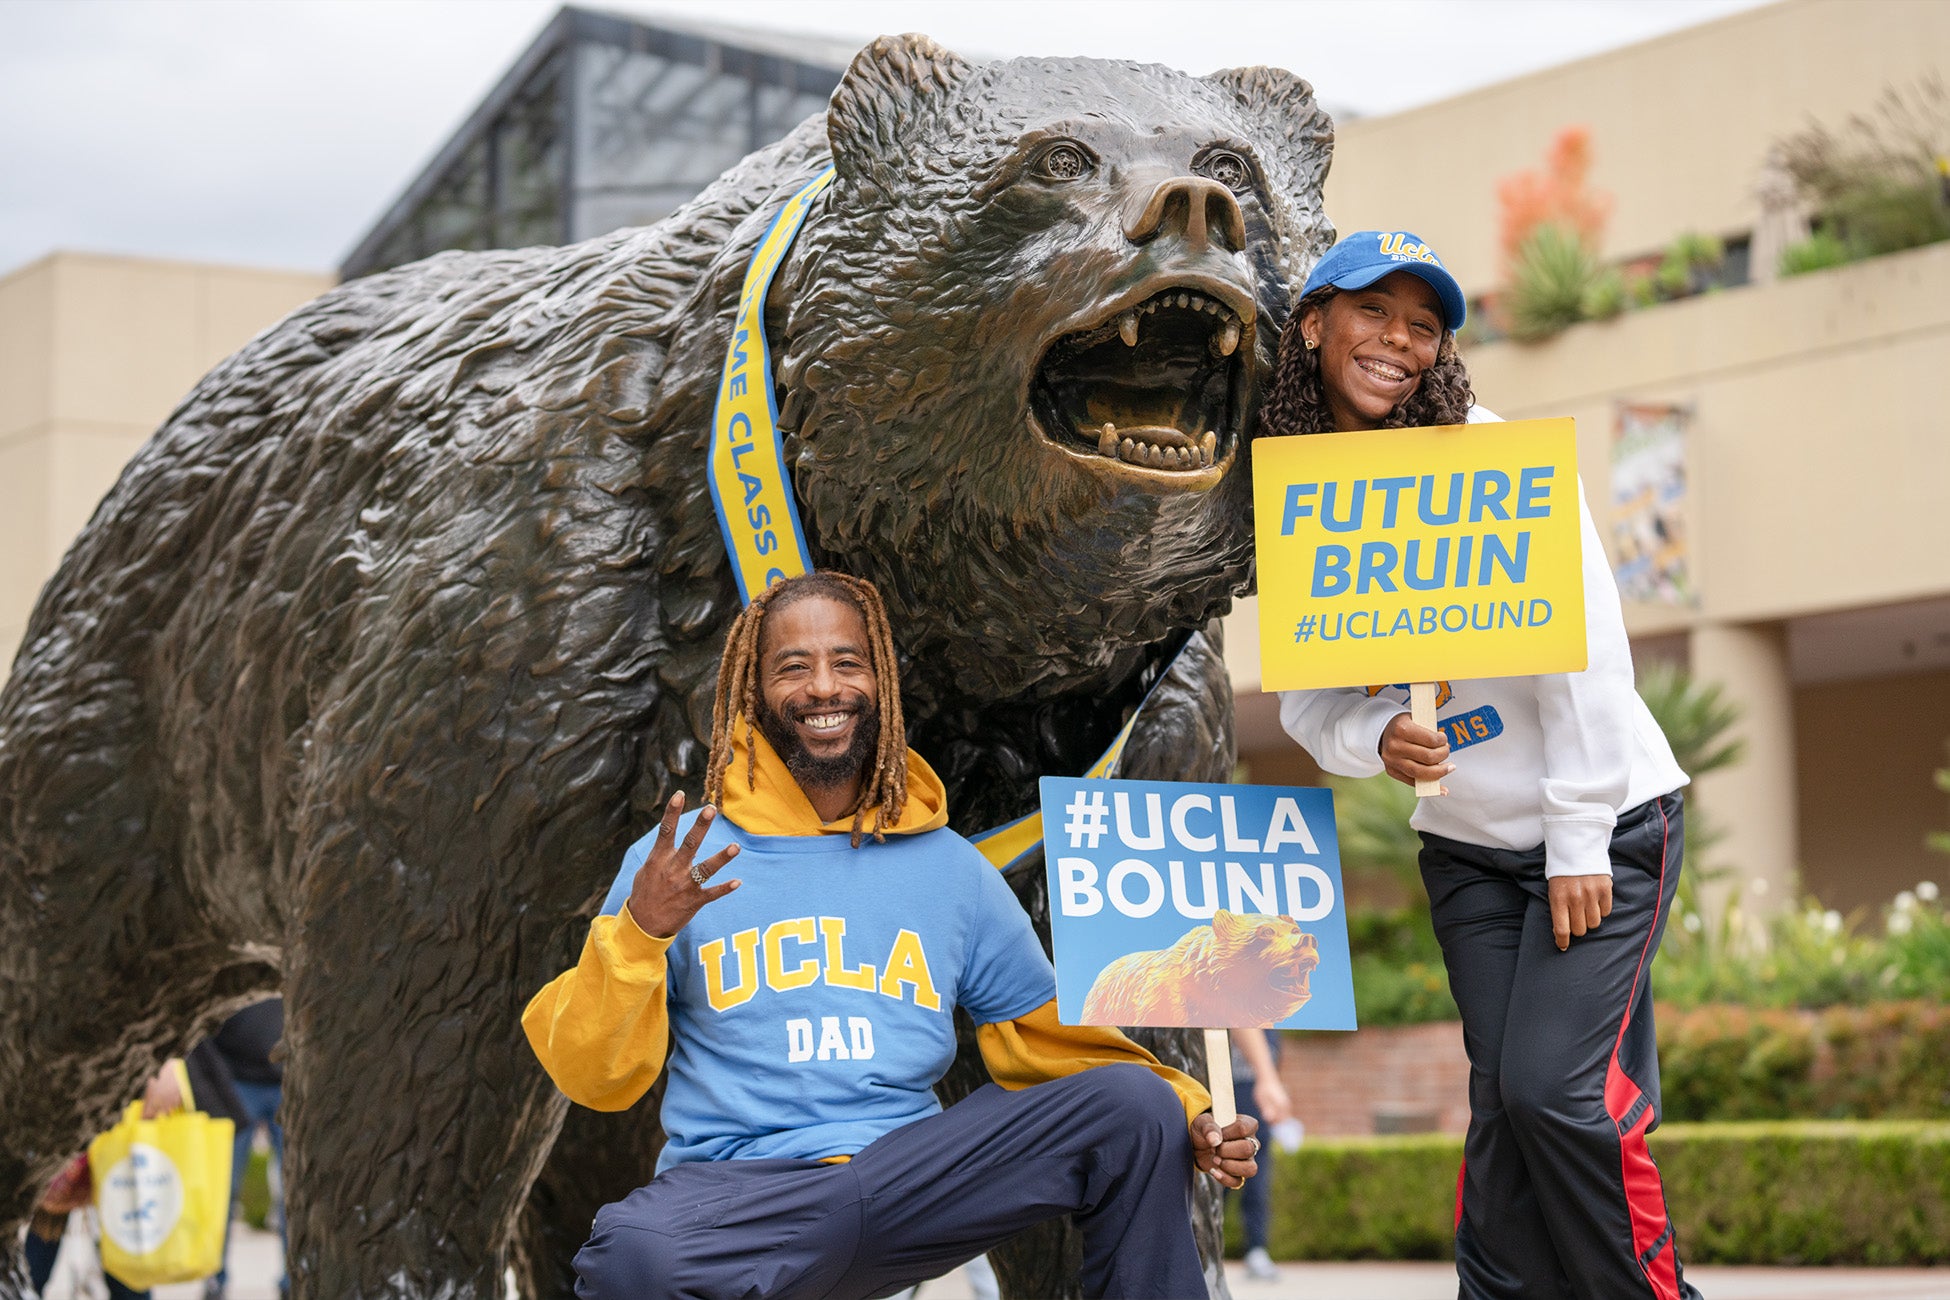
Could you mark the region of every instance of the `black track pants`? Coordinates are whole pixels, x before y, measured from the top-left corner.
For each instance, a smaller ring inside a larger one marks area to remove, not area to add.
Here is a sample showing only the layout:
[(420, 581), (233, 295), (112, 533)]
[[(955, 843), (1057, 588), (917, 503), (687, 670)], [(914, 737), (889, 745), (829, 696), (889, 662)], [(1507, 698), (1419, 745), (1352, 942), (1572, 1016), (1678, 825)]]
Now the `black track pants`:
[(1660, 1180), (1644, 1139), (1659, 1117), (1659, 1086), (1649, 971), (1678, 881), (1681, 858), (1681, 800), (1674, 793), (1621, 814), (1611, 842), (1613, 910), (1600, 926), (1558, 952), (1553, 939), (1542, 848), (1523, 852), (1484, 848), (1424, 833), (1420, 863), (1470, 1059), (1471, 1120), (1458, 1190), (1456, 1249), (1461, 1295), (1469, 1300), (1515, 1298), (1692, 1300), (1699, 1292), (1684, 1281)]
[(1204, 1297), (1206, 1285), (1190, 1221), (1193, 1163), (1184, 1110), (1175, 1092), (1151, 1070), (1114, 1063), (1014, 1092), (989, 1084), (945, 1111), (888, 1133), (843, 1165), (794, 1160), (734, 1160), (680, 1164), (597, 1215), (592, 1237), (575, 1259), (581, 1300), (759, 1300), (815, 1300), (884, 1296), (947, 1272), (1034, 1223), (1072, 1213), (1084, 1239), (1081, 1279), (1086, 1297)]

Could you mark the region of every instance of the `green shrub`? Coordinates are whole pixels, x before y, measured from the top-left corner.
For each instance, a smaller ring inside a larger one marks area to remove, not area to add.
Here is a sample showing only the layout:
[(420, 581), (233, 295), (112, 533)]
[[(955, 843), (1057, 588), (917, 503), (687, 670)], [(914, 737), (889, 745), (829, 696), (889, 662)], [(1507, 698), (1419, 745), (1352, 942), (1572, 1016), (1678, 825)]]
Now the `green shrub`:
[(1905, 250), (1950, 238), (1950, 208), (1941, 201), (1938, 185), (1865, 180), (1856, 187), (1836, 197), (1824, 213), (1825, 221), (1840, 234), (1853, 258), (1863, 258)]
[(1279, 1259), (1452, 1259), (1455, 1182), (1461, 1156), (1459, 1136), (1431, 1134), (1373, 1138), (1308, 1140), (1297, 1152), (1276, 1153), (1269, 1251)]
[(270, 1199), (268, 1171), (269, 1157), (267, 1152), (252, 1149), (240, 1189), (233, 1189), (233, 1198), (241, 1202), (241, 1211), (245, 1222), (255, 1229), (265, 1230), (269, 1219)]
[(1727, 1005), (1687, 1010), (1659, 1008), (1659, 1038), (1664, 1115), (1676, 1121), (1812, 1118), (1950, 1118), (1950, 1012), (1933, 1001), (1908, 1001), (1812, 1012)]
[(1939, 886), (1927, 881), (1901, 893), (1885, 910), (1882, 934), (1866, 931), (1859, 916), (1845, 917), (1810, 900), (1800, 909), (1774, 917), (1761, 927), (1730, 906), (1717, 931), (1707, 930), (1698, 911), (1679, 905), (1652, 973), (1659, 1001), (1682, 1006), (1734, 1003), (1780, 1008), (1817, 1008), (1936, 997), (1950, 984), (1950, 917), (1942, 910)]
[(1343, 876), (1367, 875), (1421, 889), (1418, 862), (1420, 837), (1408, 824), (1417, 803), (1413, 788), (1384, 775), (1361, 779), (1330, 775), (1326, 781), (1334, 796), (1336, 830)]
[(1849, 248), (1842, 240), (1826, 231), (1813, 233), (1808, 239), (1788, 246), (1781, 253), (1778, 268), (1780, 276), (1787, 277), (1822, 270), (1842, 265), (1854, 260)]
[(1886, 87), (1870, 112), (1853, 114), (1839, 127), (1818, 123), (1776, 144), (1781, 163), (1808, 205), (1820, 215), (1822, 232), (1784, 255), (1781, 271), (1790, 274), (1950, 239), (1950, 207), (1941, 202), (1945, 141), (1950, 139), (1950, 92), (1940, 75), (1932, 74), (1912, 84)]
[(1759, 1011), (1740, 1006), (1716, 1006), (1680, 1014), (1663, 1013), (1659, 1018), (1659, 1048), (1663, 1113), (1673, 1121), (1773, 1119), (1807, 1115), (1812, 1098), (1808, 1083), (1817, 1055), (1815, 1029), (1808, 1019), (1786, 1011)]
[(1718, 237), (1689, 230), (1677, 236), (1667, 249), (1654, 276), (1656, 288), (1663, 297), (1672, 299), (1704, 292), (1714, 283), (1715, 274), (1725, 260), (1724, 244)]
[(1348, 919), (1355, 1001), (1362, 1027), (1396, 1026), (1458, 1019), (1459, 1013), (1449, 990), (1446, 970), (1430, 922), (1426, 898), (1418, 894), (1416, 903), (1400, 909), (1351, 908)]
[(1440, 961), (1414, 961), (1403, 964), (1359, 953), (1352, 958), (1351, 971), (1360, 1024), (1364, 1028), (1408, 1025), (1459, 1019), (1459, 1011), (1450, 992), (1445, 968)]
[(1885, 996), (1893, 998), (1942, 997), (1943, 990), (1950, 989), (1950, 916), (1941, 905), (1941, 888), (1933, 881), (1924, 881), (1911, 890), (1899, 893), (1885, 916), (1882, 948), (1885, 962), (1876, 979)]
[[(1838, 1265), (1926, 1265), (1950, 1262), (1950, 1125), (1912, 1122), (1799, 1123), (1669, 1125), (1650, 1136), (1684, 1259), (1690, 1263)], [(1282, 1259), (1453, 1258), (1453, 1217), (1462, 1138), (1453, 1134), (1314, 1140), (1293, 1153), (1275, 1153), (1271, 1253)], [(1228, 1222), (1228, 1235), (1236, 1250), (1236, 1228)]]
[(1653, 1135), (1649, 1142), (1659, 1166), (1683, 1256), (1689, 1263), (1914, 1266), (1950, 1262), (1950, 1125), (1905, 1123), (1815, 1123), (1676, 1125)]
[(1600, 321), (1612, 319), (1622, 313), (1627, 305), (1628, 293), (1623, 273), (1615, 267), (1600, 270), (1586, 288), (1581, 304), (1581, 313), (1585, 319)]

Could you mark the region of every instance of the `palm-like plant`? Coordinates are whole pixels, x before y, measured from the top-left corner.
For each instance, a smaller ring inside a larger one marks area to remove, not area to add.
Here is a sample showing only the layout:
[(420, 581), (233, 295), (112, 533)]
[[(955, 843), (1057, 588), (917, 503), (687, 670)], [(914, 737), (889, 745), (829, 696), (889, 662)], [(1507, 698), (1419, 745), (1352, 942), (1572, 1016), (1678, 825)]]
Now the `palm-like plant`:
[(1511, 336), (1528, 341), (1543, 340), (1582, 320), (1585, 298), (1600, 273), (1595, 257), (1576, 231), (1552, 221), (1539, 224), (1523, 241), (1512, 267), (1512, 281), (1507, 301)]

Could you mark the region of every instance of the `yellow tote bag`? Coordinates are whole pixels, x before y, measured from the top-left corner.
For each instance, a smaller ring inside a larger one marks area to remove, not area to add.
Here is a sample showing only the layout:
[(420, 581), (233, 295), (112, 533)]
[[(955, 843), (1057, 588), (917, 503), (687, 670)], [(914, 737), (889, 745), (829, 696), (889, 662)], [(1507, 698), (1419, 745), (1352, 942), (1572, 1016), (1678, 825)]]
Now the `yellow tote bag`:
[(101, 1259), (104, 1270), (135, 1290), (212, 1276), (222, 1266), (226, 1221), (229, 1216), (234, 1122), (189, 1109), (194, 1104), (183, 1078), (184, 1109), (149, 1121), (141, 1118), (141, 1102), (129, 1104), (120, 1123), (90, 1143), (89, 1154), (102, 1230)]

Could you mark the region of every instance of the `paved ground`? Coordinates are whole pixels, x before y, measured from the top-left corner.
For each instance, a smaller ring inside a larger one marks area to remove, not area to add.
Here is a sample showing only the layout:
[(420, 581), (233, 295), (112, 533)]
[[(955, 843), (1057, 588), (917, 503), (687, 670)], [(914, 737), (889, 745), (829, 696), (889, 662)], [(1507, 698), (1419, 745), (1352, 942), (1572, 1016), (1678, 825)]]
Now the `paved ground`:
[[(1687, 1271), (1707, 1300), (1950, 1300), (1950, 1269), (1798, 1269), (1703, 1267)], [(1236, 1263), (1229, 1267), (1229, 1279), (1235, 1300), (1454, 1300), (1457, 1286), (1453, 1269), (1447, 1264), (1346, 1263), (1284, 1264), (1278, 1281), (1249, 1281)], [(233, 1246), (234, 1275), (228, 1300), (276, 1300), (275, 1283), (281, 1261), (276, 1236), (243, 1228)], [(99, 1274), (85, 1265), (70, 1242), (45, 1300), (72, 1300), (101, 1295), (98, 1284), (91, 1288), (88, 1279)], [(916, 1300), (973, 1300), (972, 1293), (959, 1271), (922, 1287)], [(157, 1288), (154, 1300), (202, 1300), (202, 1284)]]
[[(1686, 1272), (1707, 1300), (1950, 1300), (1950, 1269), (1918, 1270), (1738, 1268), (1704, 1267)], [(1456, 1274), (1449, 1264), (1349, 1263), (1282, 1264), (1278, 1281), (1250, 1281), (1236, 1262), (1228, 1266), (1228, 1281), (1235, 1300), (1456, 1300)], [(921, 1288), (918, 1300), (972, 1300), (972, 1294), (958, 1272)]]

